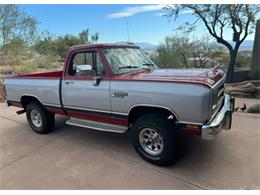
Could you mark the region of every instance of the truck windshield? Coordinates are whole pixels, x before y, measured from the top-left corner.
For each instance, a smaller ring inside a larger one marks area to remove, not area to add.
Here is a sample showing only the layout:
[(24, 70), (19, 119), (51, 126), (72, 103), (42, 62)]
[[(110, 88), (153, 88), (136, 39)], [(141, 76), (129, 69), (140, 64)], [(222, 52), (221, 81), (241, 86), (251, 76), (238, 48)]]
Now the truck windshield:
[(152, 60), (139, 49), (137, 48), (105, 48), (107, 49), (103, 49), (103, 51), (108, 62), (112, 70), (115, 74), (120, 74), (139, 70), (146, 69), (151, 69), (158, 68)]

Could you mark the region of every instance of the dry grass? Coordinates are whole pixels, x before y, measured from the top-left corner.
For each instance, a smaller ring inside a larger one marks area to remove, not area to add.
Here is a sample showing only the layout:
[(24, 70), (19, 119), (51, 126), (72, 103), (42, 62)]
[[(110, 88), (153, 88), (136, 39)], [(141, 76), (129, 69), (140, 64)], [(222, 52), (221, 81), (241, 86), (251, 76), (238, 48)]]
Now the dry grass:
[(0, 66), (0, 71), (5, 71), (14, 69), (10, 66)]

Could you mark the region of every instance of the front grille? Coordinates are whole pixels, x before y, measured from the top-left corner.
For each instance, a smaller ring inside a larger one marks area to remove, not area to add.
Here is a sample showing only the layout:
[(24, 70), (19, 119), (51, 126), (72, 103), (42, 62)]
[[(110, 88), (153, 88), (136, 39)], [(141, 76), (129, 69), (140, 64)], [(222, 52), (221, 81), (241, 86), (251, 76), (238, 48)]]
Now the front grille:
[(221, 81), (221, 83), (218, 83), (213, 89), (212, 106), (212, 115), (215, 115), (222, 106), (224, 101), (224, 91), (225, 87), (224, 85), (224, 81)]

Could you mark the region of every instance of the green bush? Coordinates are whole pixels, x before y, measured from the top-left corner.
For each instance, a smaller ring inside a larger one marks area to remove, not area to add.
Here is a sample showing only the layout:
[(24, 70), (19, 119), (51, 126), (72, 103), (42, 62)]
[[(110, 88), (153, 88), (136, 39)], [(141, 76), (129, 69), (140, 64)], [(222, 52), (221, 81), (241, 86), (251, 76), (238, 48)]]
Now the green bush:
[(255, 104), (257, 105), (254, 105), (248, 108), (247, 112), (250, 113), (260, 113), (260, 104)]
[(245, 68), (250, 69), (251, 64), (251, 60), (252, 60), (251, 56), (248, 56), (240, 52), (238, 52), (236, 61), (235, 66), (235, 67), (240, 68)]

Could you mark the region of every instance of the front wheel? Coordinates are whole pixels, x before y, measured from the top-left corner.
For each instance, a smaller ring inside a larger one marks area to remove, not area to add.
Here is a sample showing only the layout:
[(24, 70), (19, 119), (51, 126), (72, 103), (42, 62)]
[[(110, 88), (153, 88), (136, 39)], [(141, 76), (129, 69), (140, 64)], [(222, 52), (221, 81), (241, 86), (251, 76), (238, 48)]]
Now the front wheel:
[(40, 105), (34, 102), (32, 102), (26, 106), (26, 112), (27, 120), (31, 128), (37, 133), (42, 134), (46, 134), (52, 131), (54, 126), (55, 121), (54, 118), (54, 114), (50, 113), (46, 110)]
[(132, 142), (135, 149), (143, 159), (153, 164), (163, 166), (172, 164), (177, 158), (178, 154), (177, 149), (178, 151), (177, 137), (178, 139), (178, 129), (173, 125), (171, 121), (162, 116), (158, 114), (146, 114), (137, 119), (133, 125), (131, 130), (132, 132)]

